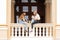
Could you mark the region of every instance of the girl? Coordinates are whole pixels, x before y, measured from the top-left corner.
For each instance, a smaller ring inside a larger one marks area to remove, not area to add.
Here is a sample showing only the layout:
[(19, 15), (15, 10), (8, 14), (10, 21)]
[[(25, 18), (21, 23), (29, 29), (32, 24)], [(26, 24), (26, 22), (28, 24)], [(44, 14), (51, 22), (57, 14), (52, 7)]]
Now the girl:
[(27, 23), (25, 17), (26, 13), (22, 13), (19, 17), (19, 22), (20, 24), (24, 24), (24, 30), (27, 31)]

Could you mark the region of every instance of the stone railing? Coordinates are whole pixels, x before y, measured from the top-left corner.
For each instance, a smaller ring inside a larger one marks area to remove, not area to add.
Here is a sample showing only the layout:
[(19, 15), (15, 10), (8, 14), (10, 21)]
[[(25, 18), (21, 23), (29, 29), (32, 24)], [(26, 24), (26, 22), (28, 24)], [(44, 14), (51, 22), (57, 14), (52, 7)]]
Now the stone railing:
[[(29, 22), (27, 25), (27, 32), (25, 32), (24, 27), (24, 25), (23, 24), (19, 24), (15, 23), (14, 25), (13, 22), (10, 26), (10, 35), (14, 37), (16, 36), (16, 37), (20, 36), (21, 37), (27, 37), (25, 36), (30, 37), (34, 37), (32, 36), (36, 37), (34, 36), (39, 37), (43, 37), (45, 36), (50, 37), (48, 36), (53, 36), (53, 25), (49, 23), (38, 23), (33, 25), (33, 29), (31, 29), (31, 24)], [(30, 30), (33, 30), (31, 33)]]

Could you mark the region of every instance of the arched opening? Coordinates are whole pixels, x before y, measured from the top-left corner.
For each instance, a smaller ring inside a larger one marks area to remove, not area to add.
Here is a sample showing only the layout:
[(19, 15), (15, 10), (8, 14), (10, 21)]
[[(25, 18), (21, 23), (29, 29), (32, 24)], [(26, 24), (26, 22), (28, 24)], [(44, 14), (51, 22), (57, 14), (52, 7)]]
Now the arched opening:
[(20, 0), (12, 0), (11, 9), (12, 9), (11, 12), (11, 21), (12, 23), (16, 23), (17, 22), (16, 18), (17, 14), (19, 16), (21, 13), (26, 12), (29, 17), (30, 20), (32, 13), (33, 10), (37, 9), (37, 11), (41, 17), (41, 21), (40, 19), (41, 23), (51, 23), (51, 0), (32, 0), (34, 1), (30, 0), (24, 0), (26, 1)]

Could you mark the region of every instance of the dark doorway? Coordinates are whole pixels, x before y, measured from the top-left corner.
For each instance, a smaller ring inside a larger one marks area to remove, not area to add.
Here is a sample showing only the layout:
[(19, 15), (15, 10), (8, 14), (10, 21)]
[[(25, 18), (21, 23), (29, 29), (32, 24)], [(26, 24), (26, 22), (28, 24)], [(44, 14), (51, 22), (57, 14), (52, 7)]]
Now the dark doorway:
[(16, 24), (16, 18), (17, 14), (18, 16), (22, 14), (20, 13), (26, 12), (29, 17), (30, 20), (32, 13), (33, 10), (37, 9), (37, 11), (39, 14), (41, 18), (40, 22), (41, 20), (41, 23), (45, 23), (45, 4), (44, 6), (45, 0), (15, 0), (14, 10), (15, 22)]

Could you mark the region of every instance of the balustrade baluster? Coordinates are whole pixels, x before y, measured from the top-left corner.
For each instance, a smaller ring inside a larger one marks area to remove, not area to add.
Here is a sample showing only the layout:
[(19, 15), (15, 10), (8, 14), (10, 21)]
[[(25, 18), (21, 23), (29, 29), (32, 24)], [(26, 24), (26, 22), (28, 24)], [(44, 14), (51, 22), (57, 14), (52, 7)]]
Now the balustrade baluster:
[(40, 38), (41, 36), (41, 26), (40, 28)]
[(50, 27), (48, 27), (48, 36), (50, 36)]
[(15, 27), (15, 35), (17, 38), (17, 27)]
[(12, 33), (12, 38), (14, 35), (14, 29), (15, 28), (11, 27), (12, 31), (11, 35)]
[(19, 37), (21, 33), (20, 34), (21, 31), (19, 26)]
[(52, 28), (52, 37), (53, 35), (53, 26)]
[(48, 27), (46, 27), (46, 35), (48, 38)]
[(24, 29), (24, 36), (26, 36), (26, 31)]

